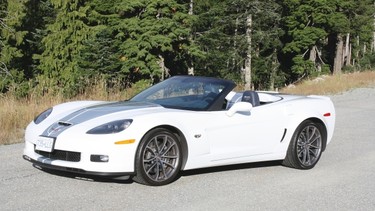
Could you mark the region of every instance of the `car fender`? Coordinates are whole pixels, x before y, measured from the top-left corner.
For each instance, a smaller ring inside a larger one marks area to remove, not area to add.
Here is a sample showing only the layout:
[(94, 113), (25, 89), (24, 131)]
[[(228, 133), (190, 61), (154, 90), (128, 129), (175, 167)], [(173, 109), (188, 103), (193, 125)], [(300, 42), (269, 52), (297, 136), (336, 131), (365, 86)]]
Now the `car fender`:
[(304, 121), (308, 119), (316, 119), (323, 123), (327, 133), (326, 136), (326, 141), (325, 145), (329, 143), (332, 137), (334, 128), (335, 118), (335, 110), (333, 105), (329, 98), (322, 98), (314, 96), (299, 100), (295, 100), (288, 102), (284, 105), (284, 111), (287, 117), (288, 121), (286, 127), (285, 126), (286, 132), (284, 138), (281, 143), (277, 151), (282, 152), (286, 152), (289, 145), (291, 139), (295, 131), (300, 124)]
[[(136, 128), (138, 133), (143, 135), (138, 137), (137, 136), (136, 144), (138, 149), (140, 142), (145, 135), (153, 129), (161, 127), (177, 132), (181, 139), (183, 150), (184, 155), (182, 168), (184, 169), (188, 157), (190, 163), (191, 159), (198, 159), (202, 164), (209, 161), (208, 157), (210, 153), (210, 145), (207, 139), (205, 131), (199, 126), (203, 123), (196, 123), (194, 116), (195, 111), (168, 110), (168, 111), (141, 116), (137, 116), (131, 126), (132, 128)], [(206, 115), (215, 115), (211, 112), (207, 112)], [(147, 119), (151, 119), (154, 121), (147, 121)]]

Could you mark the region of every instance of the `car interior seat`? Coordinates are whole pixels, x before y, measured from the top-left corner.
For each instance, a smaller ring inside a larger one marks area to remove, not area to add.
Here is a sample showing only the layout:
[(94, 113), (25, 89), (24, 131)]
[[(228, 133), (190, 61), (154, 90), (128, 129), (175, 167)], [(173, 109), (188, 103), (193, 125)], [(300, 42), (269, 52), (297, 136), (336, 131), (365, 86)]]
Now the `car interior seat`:
[(242, 100), (240, 101), (245, 102), (247, 102), (251, 103), (253, 107), (259, 106), (260, 104), (259, 96), (257, 92), (253, 91), (246, 91), (243, 93)]

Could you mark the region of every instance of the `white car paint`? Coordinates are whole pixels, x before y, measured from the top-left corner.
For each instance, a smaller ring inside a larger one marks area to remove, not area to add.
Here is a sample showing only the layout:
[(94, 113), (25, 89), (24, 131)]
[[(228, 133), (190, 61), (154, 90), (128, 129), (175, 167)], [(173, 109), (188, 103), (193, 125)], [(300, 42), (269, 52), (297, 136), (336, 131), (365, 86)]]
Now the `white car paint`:
[[(96, 117), (70, 127), (59, 134), (56, 138), (54, 149), (81, 153), (81, 161), (73, 162), (55, 159), (50, 159), (35, 152), (34, 148), (39, 136), (44, 133), (48, 127), (70, 114), (85, 108), (85, 112), (90, 112), (91, 106), (107, 104), (102, 101), (80, 101), (61, 104), (54, 107), (49, 117), (39, 124), (32, 122), (27, 126), (25, 138), (24, 158), (30, 161), (36, 161), (41, 164), (68, 169), (74, 169), (83, 173), (92, 173), (100, 175), (132, 175), (135, 171), (135, 160), (136, 152), (140, 142), (146, 133), (154, 128), (159, 127), (171, 126), (179, 130), (186, 141), (186, 163), (182, 166), (182, 170), (241, 163), (284, 159), (291, 139), (298, 125), (306, 119), (315, 118), (323, 122), (327, 130), (327, 145), (333, 136), (335, 120), (335, 112), (333, 104), (328, 97), (316, 96), (304, 96), (286, 95), (262, 92), (258, 92), (260, 100), (264, 105), (253, 107), (250, 103), (240, 102), (242, 92), (237, 93), (232, 91), (226, 97), (228, 104), (227, 109), (215, 111), (195, 111), (167, 108), (160, 106), (145, 107), (119, 110), (112, 113)], [(132, 124), (122, 132), (111, 134), (87, 134), (86, 132), (95, 127), (104, 123), (123, 119), (133, 119)], [(109, 158), (108, 162), (90, 162), (90, 155), (107, 155)], [(134, 143), (124, 144), (116, 144), (116, 142), (135, 139)]]

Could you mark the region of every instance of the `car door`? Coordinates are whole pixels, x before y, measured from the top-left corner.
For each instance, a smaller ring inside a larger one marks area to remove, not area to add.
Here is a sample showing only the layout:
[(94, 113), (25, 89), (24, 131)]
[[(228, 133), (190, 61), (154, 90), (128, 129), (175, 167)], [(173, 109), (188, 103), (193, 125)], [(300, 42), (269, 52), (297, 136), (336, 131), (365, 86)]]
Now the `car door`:
[(225, 111), (212, 112), (216, 114), (211, 116), (209, 123), (205, 126), (205, 130), (210, 146), (211, 161), (224, 161), (230, 159), (246, 159), (248, 157), (272, 153), (276, 145), (279, 144), (283, 137), (285, 128), (285, 116), (284, 111), (277, 106), (271, 105), (265, 105), (252, 108), (251, 112), (237, 112), (232, 116), (228, 116)]

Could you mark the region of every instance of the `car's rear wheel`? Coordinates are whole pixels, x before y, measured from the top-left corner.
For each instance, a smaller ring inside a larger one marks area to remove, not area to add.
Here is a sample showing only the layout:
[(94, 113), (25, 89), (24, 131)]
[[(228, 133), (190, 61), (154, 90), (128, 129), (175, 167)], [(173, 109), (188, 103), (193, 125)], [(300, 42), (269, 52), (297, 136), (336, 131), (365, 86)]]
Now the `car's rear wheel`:
[(142, 140), (138, 148), (136, 155), (135, 168), (136, 174), (133, 178), (133, 180), (139, 183), (143, 184), (156, 186), (165, 185), (173, 181), (177, 176), (181, 167), (182, 156), (181, 153), (181, 146), (178, 138), (174, 134), (167, 130), (162, 128), (158, 128), (153, 130), (146, 134)]
[(321, 156), (322, 152), (323, 141), (323, 136), (322, 125), (309, 120), (306, 120), (299, 125), (296, 130), (292, 137), (287, 153), (286, 157), (283, 162), (283, 165), (299, 169), (310, 169), (314, 167), (319, 160)]

